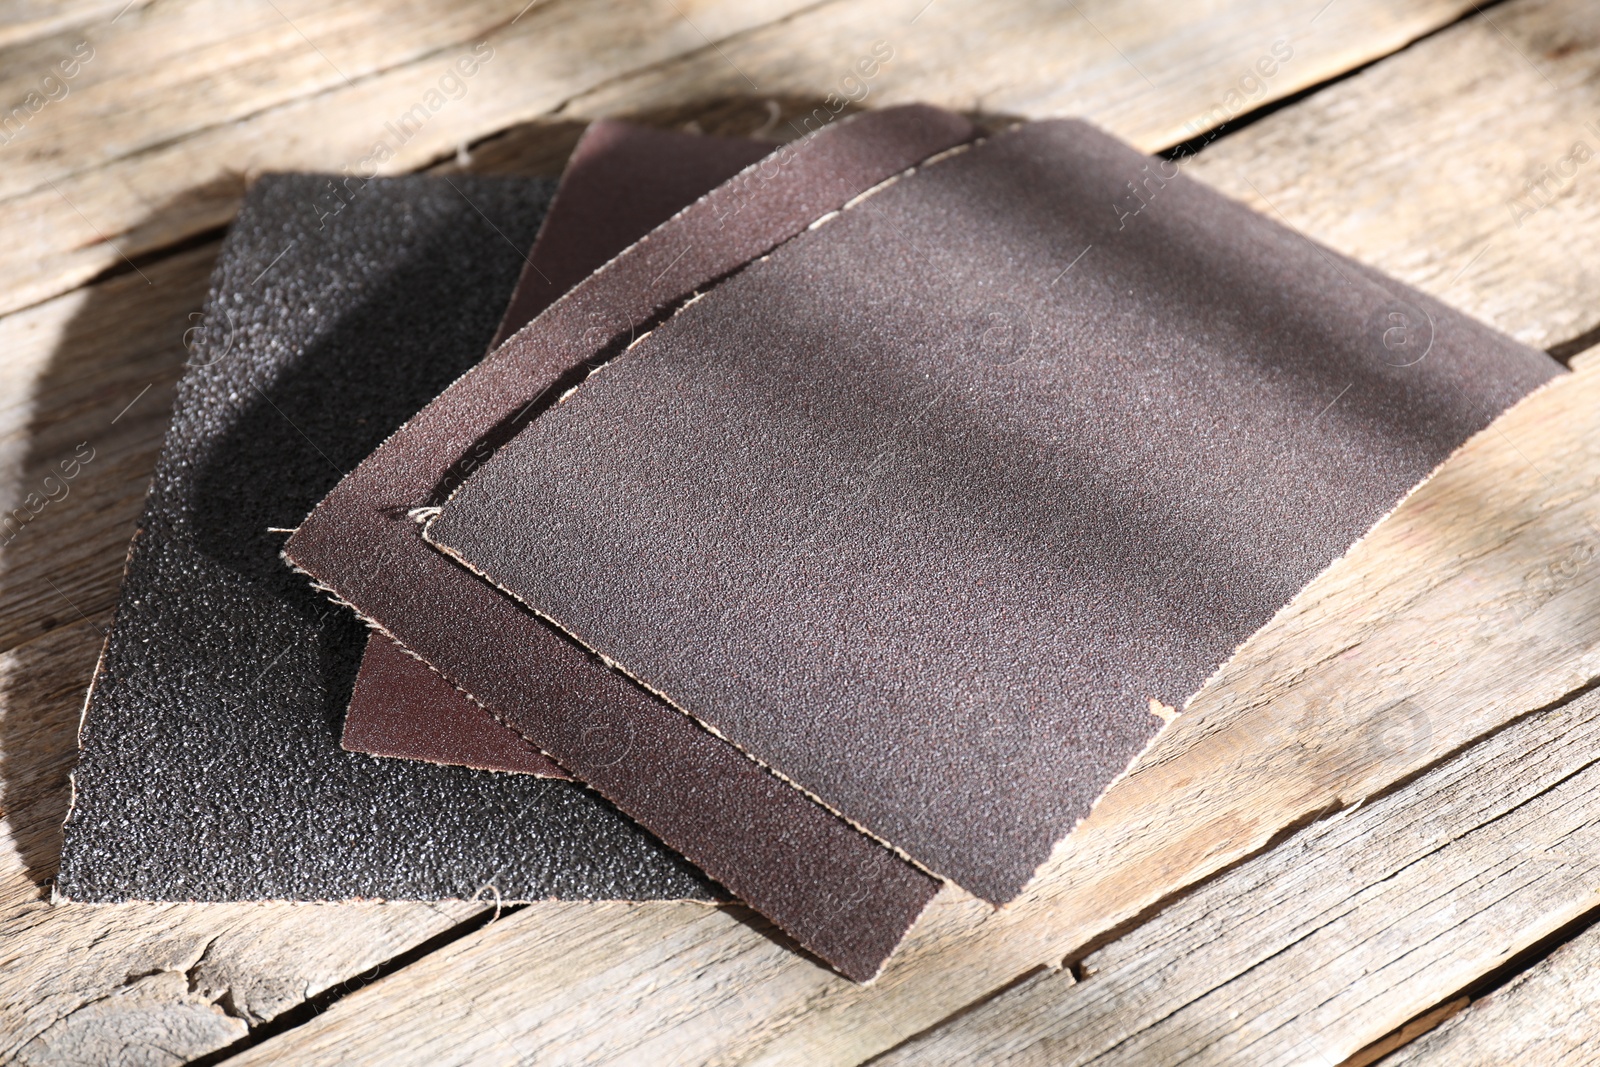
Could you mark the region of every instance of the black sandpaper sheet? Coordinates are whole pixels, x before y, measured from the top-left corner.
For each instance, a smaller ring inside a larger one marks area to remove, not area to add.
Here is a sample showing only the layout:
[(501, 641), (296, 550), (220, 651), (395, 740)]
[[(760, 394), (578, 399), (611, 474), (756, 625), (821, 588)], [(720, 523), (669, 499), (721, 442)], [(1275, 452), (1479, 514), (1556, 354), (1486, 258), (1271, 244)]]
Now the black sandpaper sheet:
[(377, 626), (415, 651), (592, 787), (608, 797), (818, 956), (852, 978), (871, 978), (937, 889), (937, 882), (812, 801), (679, 712), (654, 698), (425, 543), (411, 510), (440, 504), (464, 475), (580, 378), (593, 360), (629, 343), (672, 307), (918, 161), (971, 139), (970, 123), (936, 109), (906, 106), (838, 121), (761, 162), (687, 208), (572, 289), (412, 419), (335, 488), (302, 523), (286, 547), (286, 556)]
[[(612, 120), (593, 122), (576, 145), (490, 348), (522, 328), (573, 285), (678, 211), (774, 149), (771, 143), (660, 130)], [(347, 750), (495, 770), (568, 777), (557, 765), (524, 738), (467, 697), (424, 662), (381, 635), (373, 635), (358, 673), (343, 727), (342, 744)]]
[(428, 537), (680, 708), (915, 860), (993, 902), (1009, 901), (1162, 725), (1149, 701), (1181, 706), (1226, 657), (1478, 429), (1561, 369), (1547, 357), (1326, 249), (1079, 122), (1026, 124), (903, 178), (727, 280), (596, 373), (478, 468), (430, 524)]
[(253, 186), (223, 247), (205, 312), (205, 342), (180, 386), (172, 424), (130, 552), (120, 605), (88, 701), (56, 893), (79, 901), (470, 897), (491, 884), (503, 898), (712, 898), (713, 890), (697, 871), (589, 790), (571, 782), (375, 758), (341, 751), (338, 731), (367, 632), (356, 618), (285, 567), (280, 557), (286, 529), (406, 418), (480, 358), (498, 323), (554, 186), (541, 180), (418, 177), (376, 180), (336, 195), (326, 176), (269, 175)]

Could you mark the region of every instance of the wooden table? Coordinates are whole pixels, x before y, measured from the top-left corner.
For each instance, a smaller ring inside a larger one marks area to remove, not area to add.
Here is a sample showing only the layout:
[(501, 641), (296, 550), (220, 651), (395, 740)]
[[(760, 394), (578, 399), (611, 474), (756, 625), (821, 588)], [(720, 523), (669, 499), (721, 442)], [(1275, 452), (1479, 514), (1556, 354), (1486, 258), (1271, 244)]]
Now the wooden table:
[[(17, 508), (80, 442), (95, 450), (79, 479), (0, 547), (0, 1059), (21, 1063), (863, 1063), (1358, 1063), (1453, 1064), (1599, 1061), (1600, 900), (1600, 373), (1583, 370), (1600, 322), (1600, 8), (1579, 0), (1219, 0), (1188, 6), (1153, 0), (673, 0), (331, 4), (300, 0), (3, 0), (0, 4), (0, 104), (18, 103), (0, 152), (0, 500)], [(218, 242), (251, 176), (268, 169), (339, 170), (366, 158), (388, 124), (423, 102), (456, 57), (486, 43), (493, 55), (384, 167), (556, 174), (583, 123), (598, 115), (776, 138), (842, 93), (868, 107), (924, 99), (986, 119), (1081, 114), (1148, 150), (1203, 143), (1187, 173), (1560, 357), (1576, 370), (1496, 421), (1239, 651), (1063, 846), (1022, 901), (997, 912), (948, 889), (875, 985), (857, 987), (778, 945), (750, 915), (693, 904), (542, 904), (497, 910), (489, 903), (50, 906), (80, 708)], [(894, 56), (864, 88), (846, 77), (881, 41)]]

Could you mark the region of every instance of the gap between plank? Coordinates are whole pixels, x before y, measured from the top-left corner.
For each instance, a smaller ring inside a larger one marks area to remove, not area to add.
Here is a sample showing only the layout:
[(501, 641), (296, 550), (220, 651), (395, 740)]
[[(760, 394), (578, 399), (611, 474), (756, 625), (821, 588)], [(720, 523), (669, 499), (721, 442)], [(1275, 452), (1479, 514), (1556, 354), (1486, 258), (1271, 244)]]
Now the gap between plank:
[(230, 1044), (187, 1062), (187, 1067), (213, 1067), (273, 1037), (307, 1023), (350, 994), (373, 984), (429, 955), (477, 932), (503, 916), (522, 910), (528, 905), (519, 903), (485, 908), (482, 912), (447, 929), (366, 971), (336, 983), (268, 1020), (249, 1029), (246, 1034)]
[[(1261, 845), (1215, 871), (1156, 900), (1141, 911), (1079, 945), (1055, 968), (1039, 965), (864, 1060), (860, 1067), (869, 1067), (1042, 974), (1063, 970), (1071, 974), (1072, 986), (1093, 981), (1095, 972), (1082, 963), (1089, 955), (1146, 924), (1162, 912), (1237, 869), (1269, 853), (1307, 829), (1330, 818), (1346, 814), (1398, 792), (1447, 763), (1534, 716), (1555, 711), (1600, 688), (1599, 675), (1544, 704), (1525, 711), (1468, 740), (1396, 780), (1349, 804), (1337, 802), (1307, 813), (1279, 830)], [(1600, 896), (1592, 908), (1463, 986), (1440, 997), (1430, 1007), (1337, 1066), (1360, 1067), (1379, 1062), (1377, 1058), (1361, 1059), (1430, 1015), (1440, 1013), (1425, 1027), (1407, 1035), (1405, 1041), (1383, 1050), (1385, 1056), (1428, 1033), (1454, 1013), (1439, 1012), (1450, 1001), (1466, 997), (1474, 1001), (1497, 989), (1600, 921)]]
[(1502, 5), (1509, 0), (1485, 0), (1469, 10), (1385, 54), (1375, 57), (1280, 98), (1268, 101), (1206, 130), (1202, 130), (1189, 139), (1153, 153), (1157, 157), (1172, 161), (1198, 155), (1206, 146), (1233, 134), (1313, 95), (1365, 72), (1376, 65), (1405, 52), (1480, 15), (1486, 11)]
[[(1437, 1002), (1403, 1025), (1341, 1063), (1337, 1067), (1367, 1067), (1426, 1035), (1463, 1010), (1500, 989), (1522, 974), (1536, 967), (1558, 949), (1582, 935), (1600, 922), (1600, 897), (1592, 908), (1553, 931), (1454, 992), (1441, 996)], [(1456, 1010), (1446, 1011), (1456, 1000), (1462, 1002)]]

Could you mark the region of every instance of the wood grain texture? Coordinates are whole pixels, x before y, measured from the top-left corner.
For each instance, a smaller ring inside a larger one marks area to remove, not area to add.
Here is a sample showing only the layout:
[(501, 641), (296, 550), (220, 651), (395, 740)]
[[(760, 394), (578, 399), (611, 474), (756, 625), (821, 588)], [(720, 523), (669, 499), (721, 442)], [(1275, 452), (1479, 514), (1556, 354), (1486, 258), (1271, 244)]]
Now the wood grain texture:
[[(6, 148), (7, 166), (0, 178), (0, 201), (18, 195), (267, 112), (292, 102), (314, 99), (432, 57), (443, 74), (454, 51), (470, 47), (509, 21), (521, 5), (510, 0), (447, 5), (415, 0), (385, 4), (380, 15), (360, 5), (331, 5), (289, 0), (258, 4), (219, 3), (215, 0), (168, 0), (105, 22), (75, 27), (15, 53), (0, 84), (0, 99), (14, 98), (31, 86), (48, 62), (80, 40), (88, 40), (94, 55), (68, 83), (66, 98), (49, 103)], [(174, 107), (174, 93), (185, 93), (184, 106)], [(372, 126), (397, 116), (385, 115)]]
[[(561, 117), (589, 117), (697, 105), (740, 96), (796, 103), (777, 125), (799, 127), (818, 104), (856, 97), (869, 107), (921, 101), (994, 118), (1084, 117), (1149, 152), (1185, 141), (1229, 119), (1388, 53), (1474, 9), (1472, 3), (1435, 0), (1397, 4), (1316, 0), (1252, 0), (1179, 6), (1109, 0), (933, 0), (882, 0), (869, 4), (833, 0), (728, 41), (717, 52), (695, 54), (574, 97)], [(855, 67), (882, 42), (892, 55), (872, 77), (861, 78)]]
[(1590, 692), (1563, 706), (1528, 716), (1420, 777), (1405, 789), (1322, 821), (1224, 875), (1082, 961), (1084, 979), (1067, 989), (1055, 975), (1042, 975), (882, 1059), (883, 1067), (954, 1063), (1082, 1065), (1141, 1064), (1338, 1063), (1600, 902), (1600, 807), (1591, 802), (1600, 786), (1600, 693)]
[(4, 0), (0, 5), (0, 49), (14, 48), (34, 40), (103, 22), (108, 24), (148, 5), (154, 0), (37, 0)]
[[(0, 554), (0, 643), (8, 665), (0, 701), (0, 801), (8, 836), (0, 892), (0, 1047), (36, 1060), (186, 1060), (473, 913), (415, 906), (176, 906), (48, 909), (38, 892), (53, 866), (78, 710), (182, 362), (181, 337), (199, 306), (215, 244), (133, 270), (122, 257), (155, 252), (226, 223), (249, 176), (266, 168), (354, 166), (478, 38), (496, 55), (380, 169), (393, 172), (448, 159), (463, 145), (532, 121), (532, 138), (494, 138), (477, 148), (471, 168), (554, 171), (587, 116), (613, 113), (779, 138), (824, 101), (877, 39), (895, 46), (864, 104), (924, 98), (993, 116), (1082, 113), (1150, 149), (1192, 135), (1197, 120), (1284, 95), (1395, 48), (1471, 8), (1470, 3), (1339, 0), (1313, 22), (1319, 3), (1218, 2), (1197, 15), (1147, 3), (916, 3), (543, 3), (511, 23), (522, 4), (401, 5), (392, 25), (298, 3), (235, 12), (216, 0), (107, 11), (87, 0), (32, 19), (1, 55), (0, 83), (21, 89), (31, 68), (86, 35), (97, 51), (71, 95), (40, 110), (23, 139), (1, 150), (0, 308), (28, 308), (0, 319), (0, 492), (12, 507), (80, 440), (100, 450), (66, 500), (47, 506)], [(1065, 847), (1023, 904), (996, 914), (953, 891), (938, 900), (886, 977), (867, 990), (844, 983), (766, 936), (758, 919), (686, 905), (533, 905), (409, 966), (246, 1056), (341, 1061), (356, 1047), (397, 1062), (526, 1062), (530, 1057), (661, 1062), (859, 1062), (1044, 965), (1054, 965), (1331, 805), (1362, 798), (1596, 674), (1593, 495), (1594, 386), (1569, 378), (1495, 446), (1480, 441), (1240, 655)], [(1477, 305), (1441, 283), (1462, 266), (1447, 240), (1449, 204), (1498, 197), (1499, 172), (1453, 153), (1465, 142), (1536, 158), (1588, 99), (1595, 58), (1584, 42), (1552, 48), (1569, 76), (1531, 95), (1533, 119), (1513, 124), (1515, 77), (1497, 65), (1465, 78), (1461, 51), (1421, 64), (1437, 45), (1485, 30), (1481, 16), (1243, 131), (1268, 131), (1396, 63), (1412, 64), (1382, 91), (1426, 105), (1382, 114), (1419, 132), (1420, 162), (1360, 215), (1391, 220), (1410, 265), (1353, 250), (1492, 320), (1494, 279)], [(1318, 152), (1322, 205), (1297, 204), (1304, 230), (1336, 244), (1342, 211), (1378, 157), (1341, 153), (1308, 123), (1251, 151), (1250, 178)], [(1511, 241), (1503, 270), (1545, 287), (1526, 336), (1566, 339), (1585, 328), (1585, 293), (1569, 279), (1584, 242), (1570, 239), (1560, 262), (1541, 245)], [(1593, 21), (1577, 9), (1518, 0), (1490, 12), (1509, 34), (1523, 17), (1553, 32)], [(1209, 149), (1190, 171), (1237, 193), (1228, 138)], [(1295, 55), (1253, 90), (1245, 70), (1287, 34)], [(1561, 236), (1594, 232), (1574, 189), (1541, 217), (1566, 209)], [(1396, 209), (1399, 181), (1446, 198), (1425, 213)], [(1355, 132), (1370, 93), (1333, 115)], [(1426, 87), (1449, 75), (1472, 107)], [(238, 48), (250, 77), (230, 76), (221, 58)], [(126, 127), (108, 130), (122, 97), (132, 102)], [(107, 268), (123, 276), (61, 296)], [(170, 1028), (175, 1046), (168, 1057), (148, 1039)], [(1422, 180), (1456, 168), (1449, 189)], [(1480, 113), (1496, 132), (1472, 141)]]
[(1600, 996), (1600, 929), (1591, 928), (1495, 992), (1471, 1004), (1467, 1009), (1381, 1063), (1386, 1067), (1499, 1067), (1506, 1064), (1527, 1064), (1542, 1067), (1573, 1067), (1594, 1062), (1600, 1043), (1600, 1028), (1593, 1009)]
[(461, 1044), (463, 1031), (506, 1030), (532, 1048), (563, 1047), (576, 1059), (623, 1062), (854, 1063), (900, 1042), (1039, 967), (1058, 965), (1202, 879), (1268, 846), (1284, 828), (1362, 801), (1525, 713), (1570, 693), (1600, 674), (1600, 572), (1593, 501), (1600, 490), (1600, 375), (1568, 375), (1528, 399), (1474, 439), (1376, 529), (1243, 647), (1068, 840), (1020, 902), (995, 912), (950, 889), (940, 896), (874, 986), (855, 986), (763, 939), (731, 916), (640, 909), (636, 930), (607, 932), (604, 952), (574, 951), (595, 936), (584, 913), (526, 912), (349, 998), (313, 1023), (260, 1046), (249, 1056), (334, 1063), (342, 1046), (374, 1042), (400, 1063), (468, 1062), (475, 1046)]
[[(267, 169), (399, 173), (429, 163), (506, 126), (554, 111), (574, 94), (785, 14), (804, 0), (719, 1), (688, 4), (691, 23), (670, 0), (637, 0), (597, 7), (573, 0), (539, 3), (516, 19), (526, 0), (488, 0), (464, 6), (437, 0), (418, 0), (375, 18), (372, 8), (305, 4), (250, 6), (243, 22), (220, 0), (189, 0), (170, 17), (156, 9), (145, 22), (125, 19), (103, 33), (73, 95), (40, 111), (29, 127), (34, 160), (0, 198), (0, 226), (15, 239), (0, 250), (0, 313), (47, 299), (125, 262), (228, 222), (250, 177)], [(482, 43), (489, 45), (470, 78), (456, 69)], [(171, 107), (177, 95), (196, 101), (191, 107)], [(171, 57), (166, 49), (186, 47), (194, 34), (193, 49)], [(124, 119), (119, 109), (125, 99), (132, 112)], [(251, 77), (234, 73), (241, 62)], [(166, 61), (151, 65), (150, 51)]]
[(1338, 249), (1410, 283), (1531, 344), (1548, 348), (1584, 334), (1600, 323), (1600, 308), (1591, 297), (1600, 285), (1600, 259), (1589, 236), (1600, 230), (1600, 8), (1583, 0), (1519, 0), (1492, 8), (1405, 52), (1224, 139), (1198, 157), (1189, 172)]
[(1418, 1037), (1428, 1032), (1466, 1007), (1470, 1002), (1471, 997), (1464, 995), (1435, 1006), (1342, 1062), (1337, 1067), (1370, 1067), (1397, 1049), (1407, 1045)]
[[(213, 0), (185, 0), (169, 14), (159, 8), (104, 30), (73, 94), (40, 112), (28, 130), (33, 152), (14, 178), (0, 175), (0, 225), (17, 240), (0, 251), (0, 313), (47, 299), (118, 263), (227, 222), (249, 176), (263, 170), (359, 167), (392, 125), (418, 104), (477, 42), (488, 41), (495, 55), (377, 168), (383, 174), (416, 168), (517, 122), (707, 107), (727, 98), (799, 97), (812, 107), (859, 92), (846, 80), (879, 39), (893, 43), (897, 55), (866, 88), (870, 105), (909, 99), (1025, 115), (1085, 112), (1148, 148), (1181, 139), (1228, 97), (1279, 38), (1295, 38), (1294, 57), (1238, 99), (1240, 109), (1281, 96), (1387, 52), (1471, 9), (1468, 0), (1342, 0), (1312, 24), (1322, 2), (1231, 0), (1174, 24), (1167, 5), (1089, 0), (1057, 7), (1017, 0), (998, 6), (973, 0), (878, 0), (874, 4), (643, 0), (600, 6), (565, 0), (537, 4), (515, 21), (519, 0), (457, 5), (415, 0), (382, 19), (306, 0), (255, 10), (236, 33)], [(41, 41), (37, 61), (18, 54), (15, 70), (53, 62), (61, 41)], [(196, 99), (191, 109), (159, 106), (176, 92)], [(237, 54), (255, 74), (235, 80), (228, 65)]]

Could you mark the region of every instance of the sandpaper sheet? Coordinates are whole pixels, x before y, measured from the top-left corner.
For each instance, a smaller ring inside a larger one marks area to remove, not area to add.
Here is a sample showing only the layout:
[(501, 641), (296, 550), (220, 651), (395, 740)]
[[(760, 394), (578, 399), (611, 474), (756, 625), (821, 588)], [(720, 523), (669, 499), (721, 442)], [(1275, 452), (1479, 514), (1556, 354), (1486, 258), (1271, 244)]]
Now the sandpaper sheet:
[(1561, 369), (1551, 359), (1328, 250), (1079, 122), (1027, 124), (916, 172), (775, 251), (690, 305), (522, 431), (470, 477), (432, 523), (428, 536), (625, 671), (826, 803), (939, 874), (996, 903), (1011, 899), (1162, 725), (1149, 702), (1181, 706), (1226, 657), (1478, 429)]
[(525, 738), (463, 695), (448, 680), (396, 643), (381, 635), (370, 636), (360, 663), (343, 728), (341, 746), (348, 751), (488, 770), (570, 779), (564, 770)]
[(584, 278), (680, 210), (773, 151), (777, 145), (748, 139), (680, 133), (611, 120), (598, 120), (586, 129), (564, 170), (552, 209), (541, 230), (490, 348), (496, 348)]
[(408, 178), (344, 185), (341, 177), (271, 175), (255, 183), (224, 243), (205, 310), (205, 332), (180, 387), (170, 430), (128, 558), (121, 600), (89, 697), (56, 893), (71, 900), (438, 899), (495, 891), (504, 899), (711, 899), (717, 895), (697, 871), (589, 790), (571, 782), (375, 758), (341, 751), (338, 732), (367, 631), (348, 609), (332, 604), (281, 562), (282, 532), (402, 421), (483, 356), (555, 184), (543, 180)]
[[(592, 122), (576, 145), (490, 348), (522, 328), (569, 288), (684, 207), (773, 150), (770, 143), (659, 130), (610, 120)], [(519, 733), (505, 726), (417, 658), (400, 652), (393, 641), (374, 635), (358, 672), (345, 721), (341, 743), (347, 750), (495, 770), (569, 777)]]
[(403, 427), (320, 503), (289, 541), (285, 556), (484, 703), (586, 783), (608, 797), (818, 956), (853, 978), (871, 977), (934, 893), (938, 883), (820, 807), (678, 712), (653, 698), (426, 544), (410, 509), (439, 504), (462, 477), (583, 375), (586, 361), (627, 344), (660, 313), (905, 168), (971, 137), (969, 123), (933, 109), (908, 106), (841, 120), (770, 157), (694, 204), (574, 288)]

